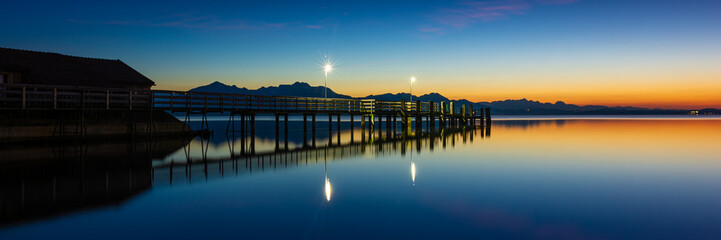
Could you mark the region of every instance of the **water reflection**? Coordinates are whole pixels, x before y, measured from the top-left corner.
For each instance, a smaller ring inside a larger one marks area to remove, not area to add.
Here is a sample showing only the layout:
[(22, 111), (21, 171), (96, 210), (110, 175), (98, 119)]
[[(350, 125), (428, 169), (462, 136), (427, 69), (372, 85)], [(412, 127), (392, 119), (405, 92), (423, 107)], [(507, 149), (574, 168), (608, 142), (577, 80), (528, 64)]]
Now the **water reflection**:
[(151, 161), (155, 158), (161, 158), (176, 151), (189, 143), (191, 139), (176, 138), (147, 142), (98, 142), (83, 144), (60, 144), (37, 146), (7, 146), (0, 151), (0, 202), (0, 225), (4, 225), (45, 218), (80, 210), (121, 204), (131, 198), (146, 191), (152, 187), (153, 177)]
[[(383, 135), (349, 130), (346, 122), (341, 131), (316, 131), (316, 146), (299, 131), (289, 131), (287, 148), (282, 143), (276, 150), (273, 128), (259, 128), (255, 140), (255, 152), (249, 146), (250, 136), (227, 136), (217, 129), (212, 138), (187, 140), (171, 139), (163, 142), (129, 142), (83, 145), (52, 149), (9, 147), (0, 151), (0, 217), (3, 222), (0, 239), (104, 238), (110, 232), (113, 238), (173, 239), (194, 238), (306, 239), (373, 238), (380, 236), (401, 236), (405, 238), (540, 239), (715, 239), (721, 236), (721, 190), (721, 162), (718, 157), (718, 138), (721, 134), (721, 121), (649, 120), (611, 120), (584, 119), (563, 121), (527, 121), (509, 124), (499, 121), (493, 125), (493, 138), (487, 138), (490, 129), (440, 130), (408, 137), (383, 131)], [(320, 172), (324, 174), (324, 184), (320, 184)], [(53, 205), (53, 177), (56, 185)]]
[[(440, 142), (445, 146), (449, 138), (455, 145), (455, 139), (478, 133), (477, 129), (444, 129), (407, 136), (397, 134), (375, 135), (381, 133), (365, 132), (359, 129), (351, 130), (348, 125), (343, 131), (331, 132), (318, 131), (320, 141), (328, 144), (314, 146), (304, 144), (308, 139), (291, 138), (283, 148), (278, 148), (276, 139), (267, 137), (273, 132), (259, 131), (256, 137), (215, 134), (209, 138), (185, 139), (181, 138), (157, 139), (150, 141), (115, 141), (96, 143), (59, 144), (47, 146), (12, 146), (0, 149), (0, 181), (0, 225), (10, 225), (33, 220), (55, 217), (74, 212), (123, 204), (130, 199), (152, 188), (205, 181), (232, 176), (238, 176), (312, 165), (322, 160), (324, 165), (324, 187), (325, 199), (329, 203), (333, 191), (328, 172), (328, 163), (345, 159), (366, 158), (411, 153), (411, 178), (415, 183), (415, 164), (412, 159), (413, 147), (419, 153), (424, 147), (431, 149)], [(361, 136), (360, 142), (355, 136)]]

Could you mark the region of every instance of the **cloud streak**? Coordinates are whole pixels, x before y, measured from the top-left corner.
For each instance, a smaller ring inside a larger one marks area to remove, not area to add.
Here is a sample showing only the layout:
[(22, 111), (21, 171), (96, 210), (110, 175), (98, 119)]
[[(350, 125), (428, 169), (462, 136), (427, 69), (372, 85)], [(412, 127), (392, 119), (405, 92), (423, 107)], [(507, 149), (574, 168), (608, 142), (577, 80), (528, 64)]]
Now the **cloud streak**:
[[(434, 32), (442, 31), (441, 26), (448, 26), (459, 29), (478, 22), (487, 22), (505, 19), (514, 15), (522, 15), (527, 13), (532, 9), (534, 5), (555, 5), (575, 3), (579, 0), (493, 0), (489, 1), (471, 0), (459, 2), (454, 7), (443, 9), (436, 13), (431, 18), (436, 24), (440, 26), (431, 28), (436, 29), (440, 29)], [(418, 29), (422, 32), (427, 32), (422, 29), (431, 29), (428, 27)]]
[(70, 22), (92, 24), (118, 25), (129, 26), (154, 27), (163, 27), (185, 29), (192, 29), (212, 31), (225, 31), (229, 30), (246, 31), (273, 30), (300, 29), (318, 29), (325, 28), (325, 25), (309, 24), (305, 24), (299, 21), (291, 22), (273, 22), (251, 21), (246, 21), (235, 19), (226, 19), (215, 16), (197, 16), (190, 14), (176, 14), (174, 15), (153, 19), (121, 20), (97, 21), (96, 22), (75, 20), (69, 20)]

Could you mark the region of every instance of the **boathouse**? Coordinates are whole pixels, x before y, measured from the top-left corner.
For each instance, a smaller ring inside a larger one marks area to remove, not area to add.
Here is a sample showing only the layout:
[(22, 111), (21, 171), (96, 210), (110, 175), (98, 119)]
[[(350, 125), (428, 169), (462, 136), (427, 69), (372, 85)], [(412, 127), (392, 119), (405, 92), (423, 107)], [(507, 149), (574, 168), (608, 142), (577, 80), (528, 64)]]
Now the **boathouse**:
[(71, 56), (55, 53), (13, 49), (0, 47), (0, 84), (26, 84), (60, 86), (87, 87), (114, 88), (147, 90), (154, 86), (154, 82), (120, 60), (103, 59)]

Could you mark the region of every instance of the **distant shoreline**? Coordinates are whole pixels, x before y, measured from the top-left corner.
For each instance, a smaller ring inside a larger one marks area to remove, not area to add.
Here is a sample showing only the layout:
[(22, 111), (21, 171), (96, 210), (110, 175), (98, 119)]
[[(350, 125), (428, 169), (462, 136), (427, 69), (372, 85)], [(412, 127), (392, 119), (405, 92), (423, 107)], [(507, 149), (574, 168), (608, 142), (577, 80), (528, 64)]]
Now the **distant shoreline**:
[(492, 120), (565, 120), (590, 120), (594, 119), (605, 120), (645, 120), (649, 119), (668, 120), (721, 120), (721, 115), (494, 115)]
[[(614, 120), (721, 120), (721, 115), (493, 115), (493, 121), (539, 120)], [(208, 121), (228, 121), (228, 115), (208, 115)], [(273, 114), (259, 114), (256, 121), (275, 121)], [(289, 116), (289, 121), (293, 122), (302, 121), (302, 116), (294, 116)], [(190, 121), (200, 121), (202, 116), (196, 115), (191, 115)], [(183, 114), (173, 114), (177, 119), (183, 120), (185, 115)], [(348, 116), (341, 116), (341, 122), (348, 122), (350, 121)], [(318, 122), (327, 122), (327, 118), (322, 117), (317, 119)]]

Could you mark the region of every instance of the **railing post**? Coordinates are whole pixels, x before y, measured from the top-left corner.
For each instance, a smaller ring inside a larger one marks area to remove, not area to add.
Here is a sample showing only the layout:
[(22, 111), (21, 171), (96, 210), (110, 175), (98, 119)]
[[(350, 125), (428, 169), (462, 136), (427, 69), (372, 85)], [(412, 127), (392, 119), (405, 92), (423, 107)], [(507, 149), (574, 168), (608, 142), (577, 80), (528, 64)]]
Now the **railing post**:
[(129, 91), (129, 110), (132, 110), (133, 102), (133, 91), (131, 91), (133, 90)]
[(169, 107), (171, 112), (175, 112), (173, 110), (173, 98), (174, 92), (171, 91), (170, 94), (170, 98), (169, 105), (170, 105)]
[(25, 109), (26, 107), (26, 87), (22, 87), (22, 98), (21, 103), (22, 101), (21, 105), (22, 109)]
[(109, 110), (110, 102), (109, 90), (106, 90), (106, 110)]

